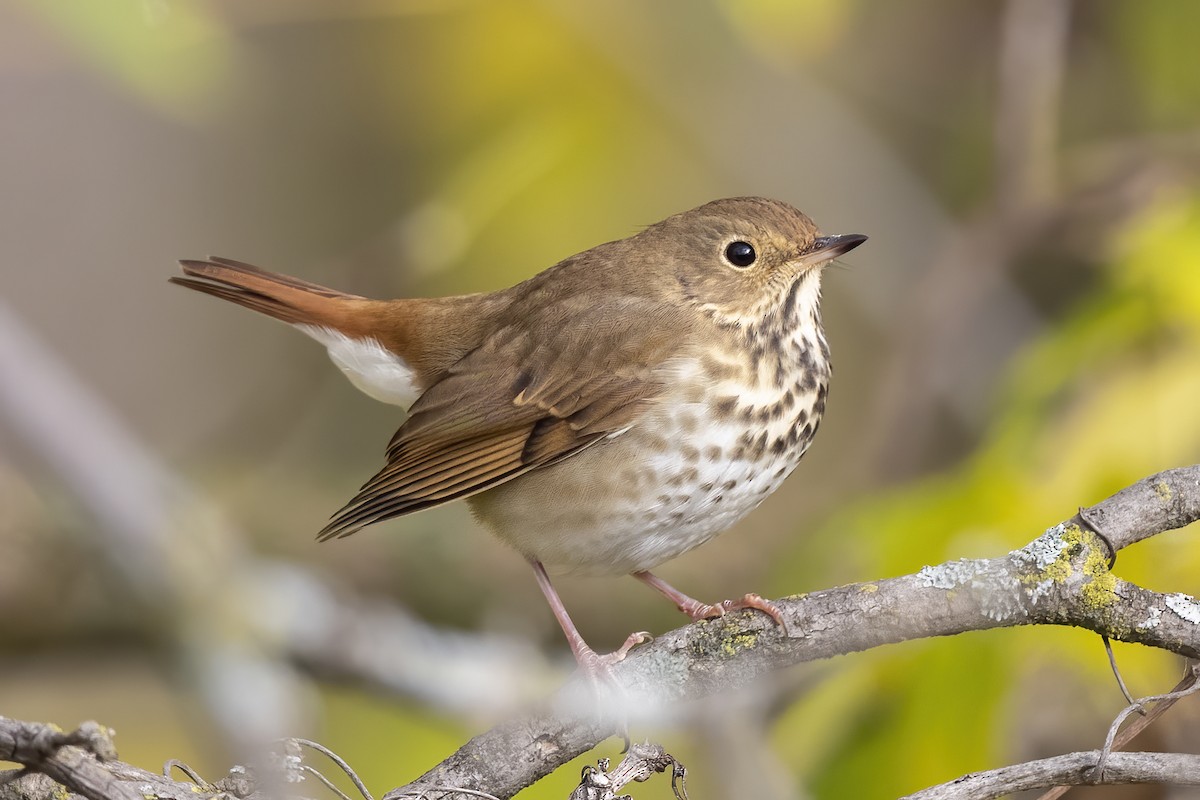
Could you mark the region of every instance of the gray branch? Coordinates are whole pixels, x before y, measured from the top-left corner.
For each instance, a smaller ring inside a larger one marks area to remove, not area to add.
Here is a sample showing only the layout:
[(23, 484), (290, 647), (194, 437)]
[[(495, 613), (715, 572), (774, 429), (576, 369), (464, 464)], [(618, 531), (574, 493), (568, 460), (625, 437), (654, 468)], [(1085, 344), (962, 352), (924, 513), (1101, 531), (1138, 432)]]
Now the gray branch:
[(1112, 753), (1102, 775), (1096, 775), (1095, 768), (1101, 751), (1087, 751), (1068, 754), (963, 776), (953, 781), (926, 789), (907, 796), (902, 800), (988, 800), (1005, 796), (1015, 792), (1061, 785), (1104, 785), (1150, 783), (1182, 785), (1200, 785), (1200, 755), (1150, 752)]
[[(142, 795), (133, 785), (122, 782), (103, 766), (103, 762), (115, 760), (116, 752), (111, 739), (111, 732), (94, 722), (86, 723), (70, 735), (48, 725), (22, 722), (0, 717), (0, 760), (14, 761), (63, 785), (89, 800), (138, 800)], [(0, 777), (0, 786), (14, 783), (23, 776), (23, 771), (15, 770)]]

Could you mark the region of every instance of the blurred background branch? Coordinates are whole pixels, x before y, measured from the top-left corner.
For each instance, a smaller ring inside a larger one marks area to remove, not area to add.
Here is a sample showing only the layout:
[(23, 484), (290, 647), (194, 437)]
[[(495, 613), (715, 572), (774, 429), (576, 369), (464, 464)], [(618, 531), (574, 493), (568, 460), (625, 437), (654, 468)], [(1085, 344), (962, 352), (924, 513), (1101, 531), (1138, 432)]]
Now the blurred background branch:
[(214, 717), (233, 752), (250, 752), (302, 726), (310, 688), (293, 667), (298, 662), (326, 677), (362, 683), (379, 692), (418, 699), (444, 711), (471, 717), (509, 711), (555, 672), (530, 649), (505, 638), (439, 631), (420, 622), (393, 603), (349, 598), (315, 574), (288, 564), (251, 555), (239, 534), (214, 505), (145, 449), (109, 410), (0, 302), (0, 420), (20, 434), (27, 449), (41, 457), (95, 521), (87, 541), (80, 543), (106, 575), (100, 578), (136, 606), (148, 648), (164, 648), (199, 690), (205, 709)]

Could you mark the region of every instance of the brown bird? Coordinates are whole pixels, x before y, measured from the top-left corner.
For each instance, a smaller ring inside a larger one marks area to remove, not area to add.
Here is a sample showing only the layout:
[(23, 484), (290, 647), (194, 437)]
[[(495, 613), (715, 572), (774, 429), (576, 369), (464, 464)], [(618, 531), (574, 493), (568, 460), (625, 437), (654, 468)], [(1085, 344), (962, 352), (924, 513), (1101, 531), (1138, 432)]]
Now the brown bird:
[(710, 606), (683, 594), (648, 571), (714, 537), (749, 513), (788, 476), (810, 444), (825, 407), (831, 366), (819, 311), (821, 266), (866, 241), (863, 235), (821, 235), (810, 218), (783, 202), (759, 198), (722, 199), (665, 219), (635, 235), (579, 253), (513, 287), (492, 293), (429, 299), (371, 300), (225, 259), (180, 262), (185, 275), (170, 281), (219, 297), (291, 324), (326, 346), (332, 360), (354, 385), (375, 399), (400, 406), (410, 414), (388, 444), (387, 463), (319, 534), (321, 540), (348, 535), (367, 525), (466, 497), (479, 519), (528, 559), (580, 666), (596, 678), (646, 636), (635, 632), (617, 652), (600, 656), (584, 643), (551, 584), (546, 571), (599, 575), (630, 573), (665, 595), (693, 619), (710, 618), (738, 608), (757, 608), (783, 624), (779, 610), (756, 594)]

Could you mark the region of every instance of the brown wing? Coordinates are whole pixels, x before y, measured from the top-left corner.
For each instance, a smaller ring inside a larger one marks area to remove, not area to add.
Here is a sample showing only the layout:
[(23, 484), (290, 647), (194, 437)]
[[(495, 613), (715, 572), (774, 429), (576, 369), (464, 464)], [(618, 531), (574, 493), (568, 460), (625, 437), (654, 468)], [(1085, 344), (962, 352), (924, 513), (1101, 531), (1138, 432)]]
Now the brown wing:
[(569, 457), (634, 423), (638, 414), (665, 390), (663, 363), (678, 351), (688, 331), (679, 310), (639, 298), (616, 298), (599, 307), (582, 298), (572, 298), (528, 314), (518, 307), (501, 328), (433, 384), (410, 409), (411, 416), (396, 433), (387, 450), (388, 463), (319, 534), (320, 539), (346, 536), (367, 525), (469, 496)]

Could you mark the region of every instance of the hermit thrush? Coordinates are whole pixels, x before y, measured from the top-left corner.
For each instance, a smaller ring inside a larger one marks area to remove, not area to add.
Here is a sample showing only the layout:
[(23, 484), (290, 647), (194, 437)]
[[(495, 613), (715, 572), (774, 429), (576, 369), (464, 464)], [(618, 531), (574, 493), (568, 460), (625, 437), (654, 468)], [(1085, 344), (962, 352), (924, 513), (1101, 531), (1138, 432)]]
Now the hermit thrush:
[(288, 322), (326, 346), (331, 358), (353, 384), (374, 398), (406, 408), (409, 415), (388, 444), (386, 465), (320, 532), (319, 539), (346, 536), (369, 524), (466, 497), (479, 518), (528, 559), (580, 665), (596, 676), (644, 637), (634, 633), (617, 652), (600, 657), (581, 638), (547, 577), (546, 569), (583, 574), (633, 574), (668, 597), (693, 619), (718, 616), (733, 608), (759, 608), (783, 622), (775, 606), (755, 595), (710, 606), (681, 593), (647, 571), (713, 538), (751, 511), (792, 472), (815, 434), (826, 403), (830, 365), (819, 313), (820, 267), (865, 241), (865, 235), (821, 235), (810, 218), (784, 203), (758, 197), (715, 201), (656, 223), (638, 234), (579, 253), (511, 288), (491, 293), (431, 299), (370, 300), (225, 259), (180, 262), (185, 276), (170, 280)]

